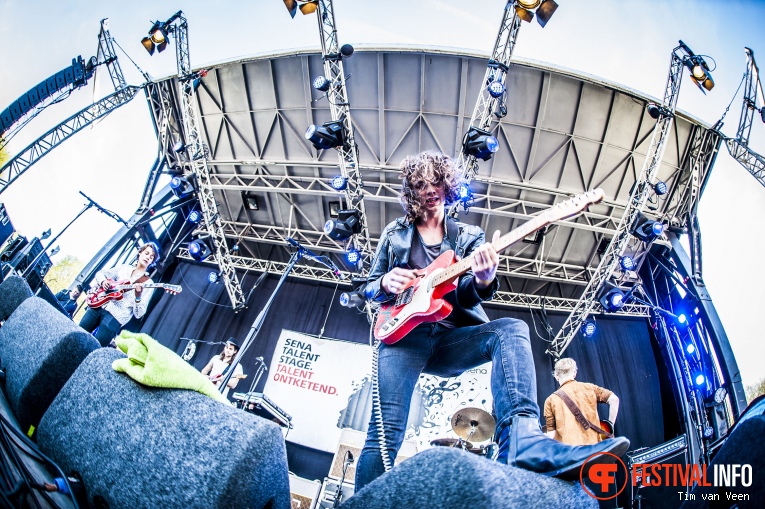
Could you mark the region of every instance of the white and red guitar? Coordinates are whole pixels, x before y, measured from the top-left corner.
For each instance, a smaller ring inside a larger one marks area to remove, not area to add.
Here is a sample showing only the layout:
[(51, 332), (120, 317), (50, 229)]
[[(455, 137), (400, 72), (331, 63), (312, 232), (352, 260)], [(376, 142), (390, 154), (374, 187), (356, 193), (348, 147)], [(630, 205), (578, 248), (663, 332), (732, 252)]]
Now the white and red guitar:
[[(98, 308), (110, 301), (122, 299), (126, 291), (134, 289), (139, 283), (131, 284), (129, 280), (125, 280), (116, 282), (112, 280), (113, 286), (107, 290), (100, 287), (87, 293), (86, 304), (91, 308)], [(149, 284), (142, 284), (143, 288), (163, 288), (167, 293), (175, 295), (182, 291), (182, 287), (177, 285), (151, 283)]]
[[(420, 323), (440, 321), (448, 316), (452, 310), (452, 305), (442, 299), (446, 294), (456, 289), (458, 277), (470, 270), (471, 266), (470, 256), (457, 262), (454, 251), (450, 250), (443, 253), (426, 268), (418, 271), (418, 276), (391, 302), (382, 305), (375, 324), (374, 336), (386, 344), (393, 344), (401, 339)], [(518, 241), (551, 223), (573, 216), (583, 211), (590, 205), (600, 202), (605, 196), (601, 188), (586, 192), (554, 206), (498, 239), (494, 245), (495, 251), (500, 252)]]

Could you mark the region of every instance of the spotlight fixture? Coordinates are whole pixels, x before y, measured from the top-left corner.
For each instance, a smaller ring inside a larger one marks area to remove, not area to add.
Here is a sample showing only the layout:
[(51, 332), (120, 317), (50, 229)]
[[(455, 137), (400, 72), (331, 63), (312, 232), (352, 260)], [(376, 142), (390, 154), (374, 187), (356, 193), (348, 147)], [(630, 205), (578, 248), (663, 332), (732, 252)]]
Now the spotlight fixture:
[(545, 26), (555, 11), (558, 7), (558, 4), (552, 0), (517, 0), (516, 2), (515, 9), (517, 14), (523, 21), (530, 22), (534, 17), (532, 10), (536, 9), (537, 22), (543, 27)]
[(589, 319), (582, 324), (581, 330), (583, 337), (588, 338), (592, 337), (595, 333), (597, 328), (595, 322)]
[(666, 183), (662, 181), (658, 181), (653, 187), (654, 190), (656, 194), (660, 196), (664, 195), (668, 192), (668, 188)]
[(172, 150), (173, 152), (178, 153), (182, 152), (186, 150), (186, 146), (183, 142), (183, 141), (179, 140), (173, 145)]
[(259, 210), (259, 205), (257, 199), (255, 195), (242, 190), (241, 194), (243, 203), (245, 207), (249, 210)]
[(467, 182), (462, 182), (458, 187), (457, 192), (457, 196), (460, 201), (464, 203), (470, 202), (473, 198), (473, 194)]
[(364, 304), (365, 300), (358, 292), (342, 292), (339, 298), (339, 302), (342, 306), (347, 307), (356, 307), (360, 306)]
[(355, 266), (361, 261), (361, 254), (357, 249), (351, 249), (346, 252), (345, 257), (346, 260), (350, 265)]
[(194, 192), (194, 187), (192, 183), (185, 177), (179, 176), (174, 176), (170, 182), (170, 186), (172, 191), (178, 198), (182, 198), (186, 197), (190, 195)]
[(630, 228), (630, 233), (643, 242), (650, 243), (663, 233), (666, 227), (662, 222), (650, 220), (641, 214), (638, 214)]
[(680, 41), (680, 46), (687, 54), (682, 61), (686, 68), (690, 71), (691, 79), (699, 88), (705, 95), (707, 91), (711, 91), (714, 86), (714, 82), (708, 65), (703, 57), (694, 53), (683, 41)]
[(678, 322), (681, 324), (687, 324), (688, 320), (686, 316), (686, 315), (681, 313), (681, 314), (678, 315)]
[(168, 42), (168, 30), (164, 23), (159, 22), (155, 22), (149, 31), (149, 35), (141, 40), (141, 43), (151, 56), (154, 54), (155, 49), (161, 53), (166, 49)]
[(488, 132), (472, 126), (465, 135), (462, 142), (463, 148), (463, 152), (467, 155), (476, 157), (485, 161), (491, 158), (498, 149), (498, 140)]
[(494, 98), (498, 98), (502, 96), (505, 92), (506, 88), (502, 82), (498, 80), (494, 80), (487, 86), (487, 90), (490, 95)]
[(342, 146), (345, 142), (345, 131), (342, 119), (326, 122), (320, 126), (316, 125), (310, 125), (305, 133), (305, 138), (310, 141), (317, 150), (327, 149)]
[(636, 265), (634, 259), (631, 257), (627, 255), (620, 257), (620, 264), (621, 268), (625, 271), (630, 271), (634, 270)]
[(292, 18), (294, 18), (297, 11), (299, 8), (303, 15), (311, 14), (317, 10), (318, 4), (318, 0), (310, 0), (306, 1), (302, 0), (284, 0), (285, 7), (287, 8)]
[(606, 312), (615, 312), (621, 309), (625, 304), (625, 294), (617, 288), (612, 288), (603, 292), (599, 298), (599, 301)]
[(697, 374), (695, 378), (695, 381), (696, 385), (700, 386), (704, 384), (706, 381), (706, 379), (704, 375), (702, 374)]
[(220, 278), (220, 274), (214, 271), (212, 271), (208, 274), (207, 278), (209, 283), (214, 284), (212, 283), (217, 283)]
[(665, 118), (674, 118), (674, 113), (670, 109), (658, 104), (653, 103), (649, 103), (647, 107), (647, 111), (649, 115), (654, 119)]
[(202, 261), (209, 257), (213, 253), (206, 241), (202, 238), (198, 238), (198, 239), (191, 241), (188, 246), (188, 250), (189, 254), (194, 260), (198, 261)]
[(198, 224), (202, 219), (202, 214), (200, 211), (196, 210), (192, 210), (188, 215), (186, 220), (193, 224)]
[(714, 430), (712, 426), (705, 426), (703, 433), (704, 438), (708, 438), (707, 439), (711, 438), (714, 434)]
[(324, 233), (334, 240), (344, 240), (361, 231), (360, 214), (359, 210), (349, 209), (344, 210), (338, 210), (338, 219), (331, 219), (326, 222), (324, 228)]
[(330, 183), (331, 187), (337, 191), (344, 191), (347, 187), (347, 179), (341, 175), (337, 175), (332, 179)]
[(312, 86), (317, 90), (324, 92), (328, 91), (331, 85), (331, 81), (326, 78), (324, 75), (316, 77), (313, 81)]
[(690, 355), (692, 355), (696, 350), (695, 346), (693, 343), (689, 343), (686, 347), (686, 352)]
[(340, 202), (338, 201), (329, 201), (328, 204), (329, 217), (332, 218), (337, 218), (339, 214), (340, 206)]

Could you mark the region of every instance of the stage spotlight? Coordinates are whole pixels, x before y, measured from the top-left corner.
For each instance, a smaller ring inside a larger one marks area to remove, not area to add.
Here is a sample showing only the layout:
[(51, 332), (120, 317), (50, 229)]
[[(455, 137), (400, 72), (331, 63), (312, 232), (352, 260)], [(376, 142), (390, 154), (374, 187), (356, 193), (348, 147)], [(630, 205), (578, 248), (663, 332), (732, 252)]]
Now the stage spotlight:
[(708, 438), (707, 439), (711, 438), (714, 434), (714, 430), (712, 426), (706, 426), (704, 429), (703, 434), (704, 438)]
[(212, 251), (204, 239), (199, 238), (189, 243), (188, 248), (189, 255), (196, 261), (202, 261), (209, 257), (212, 253)]
[(649, 243), (654, 240), (664, 232), (666, 226), (661, 222), (651, 220), (639, 213), (630, 229), (630, 233), (637, 238), (644, 242)]
[(324, 92), (328, 91), (331, 85), (331, 81), (324, 76), (319, 76), (313, 80), (312, 86), (317, 90)]
[(630, 271), (634, 270), (636, 265), (634, 260), (632, 257), (625, 255), (620, 258), (620, 265), (622, 269), (626, 271)]
[(518, 15), (523, 21), (530, 22), (534, 17), (534, 13), (530, 12), (534, 9), (536, 9), (537, 20), (540, 26), (544, 27), (552, 16), (555, 11), (558, 7), (558, 4), (552, 0), (517, 0), (515, 8)]
[(603, 292), (599, 298), (599, 301), (606, 312), (615, 312), (621, 309), (625, 304), (625, 294), (617, 288), (613, 288)]
[(485, 161), (491, 158), (498, 149), (498, 140), (488, 132), (472, 126), (465, 135), (462, 142), (463, 148), (463, 152), (467, 155), (476, 157)]
[(664, 195), (668, 192), (668, 188), (666, 183), (662, 181), (658, 181), (654, 186), (653, 188), (656, 194), (660, 196)]
[(689, 343), (686, 347), (686, 352), (690, 355), (692, 355), (696, 350), (695, 346), (691, 343)]
[(219, 273), (215, 272), (216, 271), (211, 271), (208, 275), (207, 279), (209, 283), (217, 283), (220, 277)]
[(346, 260), (350, 265), (355, 266), (360, 262), (361, 258), (361, 253), (355, 249), (351, 249), (346, 252), (345, 257)]
[(459, 185), (457, 190), (457, 194), (458, 198), (461, 202), (466, 203), (473, 199), (473, 194), (470, 188), (468, 183), (464, 182)]
[(152, 55), (155, 51), (155, 45), (152, 41), (150, 37), (146, 36), (141, 41), (141, 43), (150, 55)]
[(596, 325), (594, 321), (588, 319), (582, 324), (581, 330), (583, 337), (588, 338), (592, 337), (596, 331)]
[(364, 304), (365, 300), (358, 292), (344, 292), (340, 294), (339, 300), (340, 304), (345, 307), (356, 307), (360, 306)]
[(183, 142), (183, 141), (179, 140), (173, 145), (172, 150), (173, 152), (178, 153), (182, 152), (186, 150), (186, 146)]
[(669, 109), (663, 106), (653, 103), (649, 103), (647, 107), (647, 111), (649, 115), (654, 119), (658, 119), (662, 117), (673, 118), (674, 116), (673, 112)]
[(498, 98), (502, 96), (506, 90), (504, 84), (500, 81), (496, 80), (488, 84), (487, 90), (490, 95), (495, 98)]
[(350, 44), (343, 44), (340, 49), (340, 53), (343, 57), (347, 58), (351, 56), (354, 52), (354, 47)]
[(338, 218), (329, 220), (325, 223), (324, 230), (325, 234), (331, 238), (337, 240), (344, 240), (361, 231), (360, 216), (360, 211), (351, 209), (349, 210), (342, 210), (338, 211)]
[(706, 381), (706, 379), (704, 375), (702, 374), (697, 374), (697, 375), (695, 378), (695, 383), (700, 386), (704, 384)]
[(332, 179), (330, 183), (331, 187), (337, 191), (344, 191), (347, 187), (347, 179), (341, 175), (337, 175)]
[(188, 215), (187, 219), (190, 223), (194, 224), (198, 224), (202, 219), (202, 214), (200, 211), (196, 210), (192, 210)]
[(681, 313), (681, 314), (678, 315), (678, 322), (681, 324), (687, 324), (688, 321), (686, 315)]
[(307, 1), (301, 0), (284, 0), (284, 3), (290, 14), (293, 19), (299, 7), (302, 14), (305, 15), (310, 14), (316, 11), (318, 6), (318, 0), (311, 0)]
[(160, 53), (166, 49), (168, 42), (168, 31), (164, 24), (159, 22), (155, 22), (149, 32), (149, 36), (142, 38), (141, 43), (150, 55), (153, 55), (155, 49)]
[(179, 198), (183, 198), (191, 195), (194, 191), (194, 187), (190, 181), (186, 177), (176, 176), (171, 179), (170, 184), (171, 189), (174, 194)]
[(345, 132), (342, 120), (331, 121), (326, 122), (320, 126), (316, 125), (310, 125), (305, 133), (305, 138), (310, 141), (317, 150), (333, 148), (345, 144)]
[(693, 52), (683, 44), (690, 54), (683, 61), (685, 65), (689, 70), (693, 81), (699, 88), (702, 92), (711, 91), (715, 84), (710, 72), (709, 67), (703, 57), (693, 54)]

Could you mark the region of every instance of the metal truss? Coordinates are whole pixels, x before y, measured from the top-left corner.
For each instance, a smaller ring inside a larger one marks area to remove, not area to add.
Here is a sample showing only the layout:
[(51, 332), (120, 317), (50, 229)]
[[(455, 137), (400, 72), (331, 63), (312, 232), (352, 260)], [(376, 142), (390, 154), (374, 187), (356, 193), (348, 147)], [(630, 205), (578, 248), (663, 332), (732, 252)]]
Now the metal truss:
[(758, 90), (761, 104), (763, 100), (762, 86), (753, 52), (750, 48), (745, 48), (747, 59), (747, 68), (744, 78), (744, 97), (736, 139), (726, 139), (726, 145), (731, 156), (735, 159), (765, 187), (765, 158), (750, 149), (748, 145), (755, 111), (762, 113), (764, 105), (757, 107)]
[(363, 199), (363, 185), (358, 160), (358, 149), (355, 141), (353, 124), (351, 118), (343, 61), (337, 36), (332, 0), (318, 0), (317, 16), (320, 34), (325, 77), (331, 84), (327, 94), (332, 120), (342, 120), (345, 133), (345, 144), (337, 148), (340, 165), (341, 175), (347, 179), (345, 194), (348, 209), (359, 211), (360, 232), (350, 237), (347, 242), (347, 248), (356, 248), (361, 254), (361, 261), (358, 271), (363, 275), (367, 274), (372, 255), (370, 239)]
[(96, 102), (75, 114), (47, 132), (7, 162), (0, 170), (0, 193), (4, 192), (10, 184), (41, 158), (67, 139), (92, 123), (107, 115), (119, 107), (125, 104), (134, 98), (137, 92), (142, 87), (128, 86)]
[[(486, 72), (468, 128), (473, 127), (489, 132), (504, 114), (498, 113), (496, 119), (493, 114), (498, 106), (503, 107), (502, 97), (496, 98), (489, 94), (487, 87), (490, 83), (496, 81), (505, 84), (507, 73), (519, 30), (521, 21), (514, 7), (515, 0), (509, 0), (505, 7), (503, 17), (491, 56), (487, 65)], [(462, 143), (456, 143), (460, 150), (457, 157), (458, 165), (462, 168), (465, 181), (469, 182), (478, 172), (478, 164), (475, 156), (465, 154), (462, 148)], [(455, 216), (457, 208), (455, 203), (449, 213)]]
[(547, 352), (556, 358), (560, 357), (574, 338), (583, 322), (595, 308), (599, 306), (597, 296), (604, 284), (614, 273), (619, 265), (619, 261), (630, 241), (630, 228), (644, 208), (651, 192), (651, 186), (654, 181), (665, 150), (667, 138), (673, 122), (685, 59), (689, 56), (687, 47), (682, 43), (672, 51), (670, 70), (665, 90), (662, 106), (668, 114), (661, 114), (654, 128), (650, 144), (644, 164), (632, 190), (627, 208), (612, 239), (603, 255), (595, 273), (585, 289), (577, 304), (556, 335)]
[(206, 232), (213, 244), (213, 251), (221, 273), (221, 277), (231, 300), (234, 311), (239, 311), (245, 307), (245, 299), (227, 245), (217, 204), (210, 185), (210, 173), (207, 163), (207, 149), (203, 142), (199, 126), (198, 112), (196, 106), (194, 80), (200, 77), (191, 73), (188, 39), (188, 23), (182, 12), (179, 11), (164, 23), (169, 33), (174, 33), (176, 40), (176, 52), (180, 92), (181, 115), (184, 129), (186, 150), (190, 160), (188, 166), (196, 179), (198, 197), (205, 223)]
[(113, 40), (108, 29), (108, 18), (105, 18), (100, 21), (101, 26), (98, 38), (99, 44), (97, 55), (97, 61), (106, 65), (115, 91), (123, 89), (127, 87), (123, 74), (113, 47)]

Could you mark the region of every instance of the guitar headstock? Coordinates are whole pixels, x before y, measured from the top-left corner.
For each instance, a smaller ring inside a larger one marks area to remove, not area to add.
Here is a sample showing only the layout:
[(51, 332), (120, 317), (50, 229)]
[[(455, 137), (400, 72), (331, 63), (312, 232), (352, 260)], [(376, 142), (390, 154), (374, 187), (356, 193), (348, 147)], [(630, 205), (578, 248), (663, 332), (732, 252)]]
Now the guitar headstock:
[(182, 287), (179, 285), (163, 285), (163, 290), (164, 288), (165, 292), (171, 294), (176, 295), (182, 292)]
[(548, 216), (547, 218), (550, 222), (564, 219), (575, 215), (583, 211), (589, 206), (598, 203), (604, 199), (605, 195), (604, 190), (597, 188), (578, 195), (577, 195), (563, 202), (557, 204), (547, 211)]

